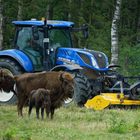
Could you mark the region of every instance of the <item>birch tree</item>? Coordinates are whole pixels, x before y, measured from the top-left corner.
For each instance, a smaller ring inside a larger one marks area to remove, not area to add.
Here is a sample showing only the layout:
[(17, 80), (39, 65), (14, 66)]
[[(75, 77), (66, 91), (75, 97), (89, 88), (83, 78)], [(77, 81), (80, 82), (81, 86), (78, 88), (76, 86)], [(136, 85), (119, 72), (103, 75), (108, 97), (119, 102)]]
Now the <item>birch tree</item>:
[(68, 20), (71, 21), (71, 10), (72, 0), (66, 0), (66, 1), (68, 4), (69, 9), (67, 15), (68, 13)]
[(118, 64), (118, 54), (119, 56), (118, 51), (118, 25), (120, 18), (120, 14), (121, 4), (121, 0), (116, 0), (116, 6), (113, 19), (112, 21), (111, 34), (111, 64)]
[(47, 9), (46, 15), (47, 19), (53, 19), (53, 2), (55, 1), (48, 0)]
[(2, 0), (0, 0), (0, 50), (2, 50), (3, 46), (2, 47), (3, 43), (3, 15), (2, 10), (3, 12), (3, 7)]
[(18, 0), (18, 10), (17, 19), (20, 20), (22, 19), (22, 9), (23, 1), (22, 0)]

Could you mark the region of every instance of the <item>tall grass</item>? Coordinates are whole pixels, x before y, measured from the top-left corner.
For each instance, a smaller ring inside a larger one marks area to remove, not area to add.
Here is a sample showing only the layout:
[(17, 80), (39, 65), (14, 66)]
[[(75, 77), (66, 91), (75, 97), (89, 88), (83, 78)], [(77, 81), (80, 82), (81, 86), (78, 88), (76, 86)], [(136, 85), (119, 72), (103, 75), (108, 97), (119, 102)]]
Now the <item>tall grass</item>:
[(62, 107), (56, 110), (53, 121), (49, 119), (39, 120), (36, 119), (35, 111), (34, 110), (29, 119), (27, 113), (28, 109), (24, 107), (24, 118), (18, 117), (17, 113), (16, 106), (0, 106), (0, 139), (5, 140), (61, 140), (115, 140), (140, 140), (140, 109), (134, 110), (119, 110), (121, 109), (112, 110), (94, 111), (89, 109), (83, 108), (79, 108), (73, 105), (66, 107)]

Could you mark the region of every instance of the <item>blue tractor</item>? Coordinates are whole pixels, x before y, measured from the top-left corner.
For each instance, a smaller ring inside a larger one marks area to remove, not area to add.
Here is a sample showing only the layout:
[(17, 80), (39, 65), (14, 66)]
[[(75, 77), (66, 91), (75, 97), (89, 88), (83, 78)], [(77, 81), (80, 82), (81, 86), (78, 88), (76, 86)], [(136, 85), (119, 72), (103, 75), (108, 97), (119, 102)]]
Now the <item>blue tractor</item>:
[[(14, 24), (16, 29), (14, 41), (14, 45), (13, 49), (4, 50), (0, 51), (0, 67), (6, 70), (13, 75), (16, 75), (24, 73), (31, 73), (44, 71), (67, 71), (75, 75), (75, 83), (74, 98), (75, 102), (79, 105), (84, 105), (87, 99), (91, 98), (97, 94), (98, 94), (99, 90), (104, 89), (100, 87), (103, 85), (101, 79), (97, 79), (102, 75), (106, 75), (109, 71), (109, 65), (107, 56), (103, 53), (98, 51), (78, 48), (74, 48), (72, 42), (71, 33), (76, 30), (82, 30), (86, 38), (88, 35), (88, 30), (87, 26), (83, 26), (80, 28), (74, 28), (74, 23), (66, 21), (47, 20), (41, 21), (43, 20), (38, 20), (32, 19), (34, 20), (22, 21), (13, 21), (12, 23)], [(4, 103), (8, 104), (13, 103), (17, 100), (14, 94), (10, 92), (11, 93), (0, 92), (0, 103)]]

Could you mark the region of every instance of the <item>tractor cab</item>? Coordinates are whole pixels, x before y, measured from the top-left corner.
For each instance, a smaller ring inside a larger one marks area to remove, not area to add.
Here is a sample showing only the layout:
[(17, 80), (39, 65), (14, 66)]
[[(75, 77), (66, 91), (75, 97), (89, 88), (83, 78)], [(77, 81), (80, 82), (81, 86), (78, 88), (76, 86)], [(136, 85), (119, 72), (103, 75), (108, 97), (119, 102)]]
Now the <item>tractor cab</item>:
[(55, 56), (57, 49), (58, 48), (63, 47), (68, 48), (72, 48), (72, 43), (69, 29), (75, 24), (71, 22), (62, 21), (58, 21), (48, 20), (45, 26), (44, 21), (31, 20), (29, 21), (13, 21), (13, 25), (14, 23), (16, 27), (16, 34), (14, 42), (14, 46), (21, 51), (27, 55), (31, 61), (33, 65), (34, 71), (42, 71), (46, 66), (48, 71), (48, 69), (50, 69), (55, 66)]

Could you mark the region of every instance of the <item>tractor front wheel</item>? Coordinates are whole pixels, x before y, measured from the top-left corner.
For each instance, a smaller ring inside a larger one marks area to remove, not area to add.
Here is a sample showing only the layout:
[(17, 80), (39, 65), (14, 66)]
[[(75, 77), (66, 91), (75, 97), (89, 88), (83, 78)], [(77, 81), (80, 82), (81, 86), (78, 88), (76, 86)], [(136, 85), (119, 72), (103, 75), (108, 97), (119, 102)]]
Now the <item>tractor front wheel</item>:
[[(20, 67), (18, 63), (10, 59), (6, 58), (0, 58), (0, 68), (4, 69), (6, 71), (10, 74), (13, 75), (17, 75), (22, 73), (21, 67)], [(12, 104), (16, 103), (16, 97), (13, 92), (9, 92), (9, 93), (2, 91), (0, 91), (0, 104)]]
[(92, 94), (92, 92), (91, 85), (89, 81), (84, 75), (80, 74), (76, 74), (75, 79), (75, 84), (74, 93), (74, 97), (73, 97), (75, 102), (76, 102), (77, 105), (81, 107), (84, 106), (84, 105), (89, 98), (91, 98)]

